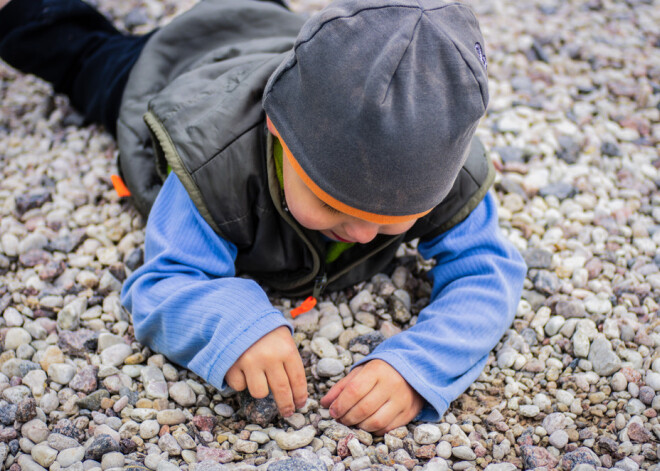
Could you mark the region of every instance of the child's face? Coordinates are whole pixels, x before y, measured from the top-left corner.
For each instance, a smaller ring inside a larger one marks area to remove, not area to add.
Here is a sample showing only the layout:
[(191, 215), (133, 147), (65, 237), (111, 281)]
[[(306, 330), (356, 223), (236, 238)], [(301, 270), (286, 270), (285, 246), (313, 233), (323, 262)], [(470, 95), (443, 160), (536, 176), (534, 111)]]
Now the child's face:
[(369, 222), (341, 212), (333, 208), (322, 201), (312, 192), (298, 175), (287, 158), (283, 158), (283, 179), (285, 198), (291, 215), (304, 227), (311, 230), (317, 230), (331, 239), (343, 242), (367, 243), (374, 239), (378, 234), (395, 235), (402, 234), (411, 228), (415, 223), (417, 219), (395, 224), (380, 224)]

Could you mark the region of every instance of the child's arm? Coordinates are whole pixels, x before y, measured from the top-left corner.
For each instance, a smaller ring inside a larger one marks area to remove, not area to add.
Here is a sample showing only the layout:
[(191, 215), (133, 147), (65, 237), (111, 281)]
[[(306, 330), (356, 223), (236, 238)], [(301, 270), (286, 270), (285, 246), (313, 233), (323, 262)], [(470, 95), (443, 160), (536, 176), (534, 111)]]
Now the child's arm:
[[(415, 326), (386, 340), (328, 392), (321, 404), (330, 408), (331, 414), (347, 425), (357, 425), (366, 430), (382, 433), (407, 423), (414, 418), (427, 421), (438, 421), (452, 400), (462, 393), (480, 374), (492, 349), (512, 322), (519, 300), (526, 269), (520, 254), (499, 232), (494, 198), (489, 193), (466, 220), (446, 233), (432, 240), (420, 243), (419, 252), (426, 258), (434, 257), (438, 264), (429, 272), (434, 281), (431, 303), (421, 311)], [(427, 401), (424, 407), (420, 404), (419, 395)]]
[[(264, 397), (270, 385), (281, 413), (293, 412), (294, 405), (303, 406), (307, 396), (304, 368), (290, 333), (290, 326), (280, 312), (272, 306), (263, 290), (254, 281), (235, 277), (234, 263), (237, 248), (215, 234), (199, 214), (177, 177), (173, 174), (168, 177), (151, 211), (146, 230), (145, 264), (129, 277), (122, 290), (122, 302), (132, 314), (136, 339), (179, 364), (188, 368), (219, 389), (224, 387), (225, 376), (233, 365), (237, 365), (226, 381), (236, 389), (248, 388), (254, 397)], [(265, 347), (270, 355), (261, 355)]]

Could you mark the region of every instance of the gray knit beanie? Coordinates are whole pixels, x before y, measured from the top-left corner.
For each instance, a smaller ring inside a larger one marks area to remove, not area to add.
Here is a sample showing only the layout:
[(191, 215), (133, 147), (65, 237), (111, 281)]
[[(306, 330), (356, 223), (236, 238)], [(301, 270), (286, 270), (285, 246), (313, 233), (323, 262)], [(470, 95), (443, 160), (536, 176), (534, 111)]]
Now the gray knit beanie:
[(441, 202), (448, 193), (465, 161), (475, 129), (487, 106), (488, 94), (484, 43), (476, 18), (466, 5), (435, 0), (337, 0), (305, 23), (291, 52), (270, 78), (263, 95), (263, 107), (286, 145), (302, 169), (321, 190), (342, 203), (358, 210), (388, 216), (404, 216), (426, 212)]

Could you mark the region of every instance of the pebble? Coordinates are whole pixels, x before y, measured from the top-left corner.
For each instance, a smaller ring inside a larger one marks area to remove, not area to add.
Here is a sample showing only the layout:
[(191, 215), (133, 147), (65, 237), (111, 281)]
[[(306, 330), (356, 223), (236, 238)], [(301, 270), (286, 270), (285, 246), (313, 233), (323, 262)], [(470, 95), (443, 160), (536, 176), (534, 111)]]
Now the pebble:
[(85, 448), (80, 446), (72, 448), (68, 448), (60, 451), (57, 455), (57, 461), (62, 468), (66, 468), (76, 463), (82, 462), (82, 461), (85, 456)]
[(567, 433), (563, 430), (557, 430), (549, 436), (549, 443), (556, 448), (563, 449), (567, 445), (569, 438)]
[(76, 373), (76, 368), (71, 365), (63, 363), (54, 363), (49, 366), (48, 371), (48, 377), (53, 381), (60, 384), (65, 385), (69, 383), (72, 380)]
[(618, 392), (626, 390), (628, 382), (624, 374), (619, 371), (614, 374), (610, 382), (613, 391)]
[(162, 425), (175, 425), (180, 424), (186, 421), (186, 417), (182, 410), (176, 409), (169, 409), (165, 410), (162, 410), (157, 413), (156, 418), (157, 422)]
[(100, 355), (102, 364), (109, 366), (120, 366), (128, 356), (132, 354), (132, 350), (130, 346), (125, 344), (118, 344), (111, 346), (102, 351)]
[(26, 398), (18, 404), (15, 415), (15, 419), (20, 422), (27, 422), (33, 419), (37, 414), (37, 408), (36, 401), (32, 398)]
[(32, 339), (31, 335), (24, 329), (20, 327), (13, 327), (8, 329), (5, 335), (4, 346), (5, 350), (15, 350), (21, 345), (29, 344)]
[(160, 429), (160, 425), (157, 420), (144, 420), (140, 425), (139, 430), (139, 434), (142, 439), (147, 440), (156, 436)]
[(234, 410), (230, 405), (222, 403), (218, 404), (214, 407), (214, 412), (220, 416), (226, 418), (230, 417), (234, 414)]
[(328, 338), (320, 336), (316, 336), (311, 342), (310, 345), (311, 351), (321, 358), (338, 358), (338, 353), (336, 348)]
[(73, 389), (84, 393), (89, 394), (95, 391), (98, 384), (97, 379), (98, 367), (91, 365), (86, 365), (73, 377), (69, 383), (69, 386)]
[(40, 369), (38, 364), (28, 360), (12, 358), (8, 360), (2, 365), (1, 370), (4, 375), (10, 378), (17, 377), (21, 378), (25, 376), (29, 371)]
[(11, 387), (5, 389), (2, 394), (4, 398), (11, 403), (17, 405), (27, 398), (28, 398), (30, 394), (30, 390), (25, 386), (20, 385)]
[(102, 457), (106, 454), (114, 452), (119, 452), (119, 444), (108, 435), (104, 434), (95, 437), (91, 444), (86, 448), (85, 455), (85, 459), (88, 459), (97, 461), (101, 461)]
[(588, 358), (591, 363), (594, 370), (599, 376), (608, 376), (618, 371), (621, 367), (622, 362), (621, 361), (617, 354), (612, 351), (612, 347), (609, 341), (602, 335), (598, 335), (593, 341), (590, 348)]
[(657, 392), (660, 391), (660, 373), (658, 373), (654, 371), (648, 371), (645, 376), (644, 380), (647, 386), (648, 386)]
[(168, 455), (172, 456), (181, 454), (182, 448), (174, 437), (170, 433), (166, 433), (161, 435), (158, 441), (158, 447), (162, 450), (168, 453)]
[(57, 316), (57, 324), (60, 329), (71, 331), (77, 329), (80, 324), (80, 317), (87, 307), (87, 302), (86, 298), (77, 298), (63, 307), (59, 312)]
[(439, 441), (442, 436), (442, 432), (440, 431), (438, 427), (432, 424), (420, 424), (415, 428), (414, 433), (414, 438), (415, 442), (421, 445), (433, 444)]
[(227, 463), (233, 461), (234, 455), (232, 451), (228, 450), (198, 446), (196, 452), (197, 458), (200, 462), (208, 460), (217, 463)]
[(540, 412), (540, 408), (536, 405), (523, 405), (519, 407), (519, 413), (525, 417), (536, 417)]
[(193, 405), (196, 401), (196, 396), (193, 390), (187, 383), (183, 382), (176, 382), (169, 387), (169, 396), (173, 399), (180, 405), (184, 407), (188, 407)]
[(471, 461), (476, 459), (476, 455), (472, 449), (468, 446), (463, 445), (461, 446), (457, 446), (452, 448), (452, 455), (457, 458), (461, 460), (466, 460)]
[(598, 457), (593, 451), (586, 447), (579, 447), (574, 451), (567, 453), (561, 458), (560, 465), (565, 469), (574, 469), (575, 466), (579, 464), (588, 464), (596, 467), (601, 465), (600, 459)]
[(74, 439), (58, 433), (51, 433), (48, 437), (48, 445), (52, 448), (59, 451), (78, 447), (79, 445), (78, 441)]
[(47, 425), (39, 419), (34, 419), (24, 424), (21, 428), (21, 434), (25, 437), (32, 441), (33, 443), (38, 444), (46, 440), (50, 432)]
[(288, 432), (280, 431), (275, 434), (274, 438), (280, 448), (284, 450), (294, 450), (308, 445), (312, 441), (316, 434), (316, 429), (310, 425), (293, 432)]
[(317, 372), (319, 376), (326, 377), (332, 377), (338, 375), (344, 371), (344, 367), (343, 363), (339, 360), (334, 358), (321, 358), (317, 364)]

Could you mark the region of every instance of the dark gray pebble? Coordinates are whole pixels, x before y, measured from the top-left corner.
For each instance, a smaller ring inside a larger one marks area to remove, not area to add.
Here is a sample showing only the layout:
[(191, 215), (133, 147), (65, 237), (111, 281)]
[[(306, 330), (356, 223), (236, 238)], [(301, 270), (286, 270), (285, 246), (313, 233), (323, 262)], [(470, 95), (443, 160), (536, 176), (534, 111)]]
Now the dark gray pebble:
[(6, 404), (0, 407), (0, 422), (4, 425), (9, 426), (13, 424), (15, 420), (18, 405), (14, 404)]
[(119, 445), (121, 454), (127, 455), (136, 451), (137, 449), (137, 445), (133, 440), (124, 438), (126, 439), (121, 439)]
[(16, 412), (16, 420), (20, 422), (27, 422), (31, 420), (36, 416), (37, 410), (36, 403), (35, 399), (31, 398), (27, 398), (19, 403)]
[(126, 267), (133, 271), (140, 267), (143, 263), (144, 253), (142, 248), (136, 248), (125, 258), (124, 263)]
[(76, 401), (76, 405), (77, 405), (82, 409), (87, 409), (91, 411), (98, 410), (101, 408), (101, 400), (104, 398), (108, 398), (110, 395), (108, 391), (104, 389), (101, 389), (92, 393), (87, 396)]
[(76, 230), (69, 234), (61, 236), (55, 238), (49, 242), (46, 248), (51, 251), (57, 251), (65, 253), (69, 253), (75, 250), (82, 241), (84, 236), (84, 230), (80, 231)]
[(91, 459), (100, 462), (104, 454), (112, 452), (116, 452), (120, 451), (119, 444), (108, 435), (102, 434), (97, 436), (87, 449), (85, 455), (85, 459), (87, 460)]
[(533, 280), (535, 289), (542, 293), (546, 294), (551, 295), (555, 293), (559, 290), (560, 284), (559, 279), (556, 274), (547, 270), (539, 270)]
[(593, 451), (586, 447), (579, 447), (574, 451), (567, 453), (561, 458), (560, 465), (562, 469), (572, 469), (579, 464), (588, 464), (596, 467), (601, 465), (600, 459), (598, 457)]
[(13, 439), (15, 440), (11, 440), (8, 444), (9, 452), (14, 456), (19, 452), (20, 448), (19, 440), (17, 439)]
[(352, 347), (357, 345), (366, 346), (370, 354), (380, 343), (382, 343), (385, 339), (384, 335), (378, 331), (374, 331), (354, 338), (350, 340), (348, 346), (350, 351)]
[(572, 198), (577, 192), (576, 188), (569, 183), (565, 182), (558, 182), (547, 185), (539, 190), (539, 194), (545, 198), (549, 196), (554, 196), (561, 201), (568, 198)]
[(119, 389), (119, 393), (121, 397), (125, 396), (128, 397), (129, 404), (134, 406), (137, 402), (139, 399), (139, 393), (136, 391), (131, 391), (128, 387), (124, 386), (123, 386)]
[(40, 207), (45, 203), (52, 200), (51, 193), (47, 192), (39, 192), (26, 195), (20, 195), (15, 197), (16, 209), (20, 216), (29, 210)]
[(577, 161), (579, 154), (581, 150), (581, 145), (575, 141), (572, 137), (563, 135), (558, 137), (559, 149), (557, 152), (557, 157), (569, 164), (573, 164)]
[(608, 156), (614, 157), (618, 157), (622, 156), (620, 148), (615, 143), (609, 142), (603, 142), (600, 149), (601, 153), (602, 154)]
[(536, 268), (539, 269), (546, 269), (550, 268), (552, 260), (552, 254), (550, 251), (538, 248), (527, 249), (523, 254), (523, 257), (527, 265), (528, 269)]
[(263, 427), (272, 422), (278, 413), (277, 406), (271, 394), (261, 399), (256, 399), (250, 396), (250, 394), (246, 391), (244, 391), (239, 394), (239, 399), (240, 407), (239, 414), (243, 415), (251, 423), (255, 423)]

